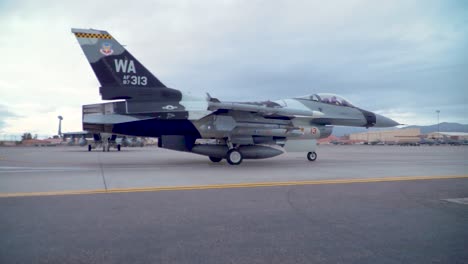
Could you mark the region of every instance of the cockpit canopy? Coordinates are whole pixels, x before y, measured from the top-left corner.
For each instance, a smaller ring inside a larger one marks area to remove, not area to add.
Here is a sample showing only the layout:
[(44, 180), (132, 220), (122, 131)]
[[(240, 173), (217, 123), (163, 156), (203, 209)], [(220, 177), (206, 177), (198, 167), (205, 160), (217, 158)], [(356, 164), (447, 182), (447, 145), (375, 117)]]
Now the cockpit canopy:
[(317, 94), (310, 95), (299, 97), (297, 98), (299, 99), (308, 100), (325, 103), (334, 105), (343, 106), (354, 107), (354, 105), (348, 100), (341, 96), (335, 94), (323, 93), (319, 93)]

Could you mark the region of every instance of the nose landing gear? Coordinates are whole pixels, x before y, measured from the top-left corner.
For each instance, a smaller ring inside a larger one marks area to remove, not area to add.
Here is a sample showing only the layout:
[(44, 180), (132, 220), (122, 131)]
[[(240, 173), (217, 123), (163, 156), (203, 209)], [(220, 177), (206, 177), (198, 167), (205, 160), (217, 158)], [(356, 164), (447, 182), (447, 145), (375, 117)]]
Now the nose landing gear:
[(317, 158), (317, 153), (315, 152), (308, 152), (307, 155), (307, 159), (310, 161), (315, 161)]

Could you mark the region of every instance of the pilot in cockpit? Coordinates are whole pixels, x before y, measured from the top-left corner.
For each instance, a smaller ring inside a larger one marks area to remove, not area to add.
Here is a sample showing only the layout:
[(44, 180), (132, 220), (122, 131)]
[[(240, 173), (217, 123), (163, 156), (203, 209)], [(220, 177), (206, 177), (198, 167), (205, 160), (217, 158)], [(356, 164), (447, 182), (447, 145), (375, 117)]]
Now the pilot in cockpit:
[(342, 104), (338, 101), (336, 96), (332, 96), (330, 102), (332, 104), (336, 105), (340, 105)]

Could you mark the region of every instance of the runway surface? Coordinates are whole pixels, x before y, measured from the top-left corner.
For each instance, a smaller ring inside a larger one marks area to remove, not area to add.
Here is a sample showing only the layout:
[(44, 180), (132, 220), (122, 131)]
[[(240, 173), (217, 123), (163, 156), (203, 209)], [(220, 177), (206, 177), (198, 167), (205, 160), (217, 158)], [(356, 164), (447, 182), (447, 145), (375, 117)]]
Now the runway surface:
[(422, 147), (372, 146), (319, 146), (317, 162), (308, 162), (303, 154), (289, 154), (266, 160), (248, 160), (239, 166), (230, 166), (224, 162), (217, 164), (211, 163), (206, 157), (148, 147), (142, 148), (126, 148), (121, 152), (88, 152), (82, 147), (28, 148), (0, 148), (0, 263), (468, 263), (468, 172), (468, 148), (442, 146)]
[(311, 181), (335, 179), (352, 179), (419, 176), (423, 177), (438, 176), (458, 176), (467, 174), (468, 161), (468, 147), (410, 147), (388, 146), (320, 146), (318, 150), (318, 159), (314, 162), (307, 161), (304, 153), (295, 153), (264, 160), (247, 160), (239, 166), (230, 166), (224, 161), (220, 163), (211, 163), (207, 157), (151, 147), (139, 148), (126, 148), (121, 152), (102, 152), (98, 151), (88, 152), (86, 148), (76, 147), (22, 148), (0, 148), (0, 196), (35, 192), (48, 193), (78, 191), (97, 191), (117, 189), (131, 189), (154, 187), (166, 187), (257, 183), (272, 182)]

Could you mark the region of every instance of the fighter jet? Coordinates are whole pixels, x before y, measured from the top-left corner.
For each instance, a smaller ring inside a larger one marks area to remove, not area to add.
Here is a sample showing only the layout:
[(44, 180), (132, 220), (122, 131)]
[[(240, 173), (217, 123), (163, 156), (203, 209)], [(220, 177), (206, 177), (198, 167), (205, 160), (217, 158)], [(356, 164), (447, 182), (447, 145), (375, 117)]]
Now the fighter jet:
[(220, 162), (225, 158), (230, 165), (240, 165), (244, 159), (261, 159), (273, 157), (288, 151), (305, 152), (308, 161), (315, 161), (317, 157), (316, 148), (316, 139), (328, 137), (332, 132), (333, 125), (372, 127), (392, 127), (399, 124), (393, 120), (358, 107), (339, 95), (321, 93), (274, 101), (250, 102), (234, 102), (222, 101), (207, 94), (206, 98), (190, 96), (177, 89), (168, 87), (149, 71), (112, 36), (107, 31), (91, 29), (72, 29), (101, 86), (99, 90), (102, 100), (121, 100), (106, 103), (83, 105), (82, 109), (83, 119), (83, 129), (87, 131), (146, 137), (157, 137), (159, 147), (178, 151), (183, 151), (208, 156), (212, 162)]
[(114, 147), (119, 151), (121, 150), (121, 146), (126, 144), (127, 140), (125, 137), (120, 139), (115, 135), (107, 133), (92, 132), (88, 131), (66, 132), (62, 133), (61, 129), (61, 125), (63, 118), (62, 116), (58, 116), (59, 122), (58, 132), (58, 136), (62, 138), (65, 142), (69, 138), (68, 145), (74, 145), (76, 140), (74, 139), (78, 139), (78, 144), (81, 146), (87, 146), (89, 152), (93, 149), (102, 148), (103, 151), (110, 151), (110, 147)]
[(75, 145), (75, 139), (78, 139), (78, 145), (84, 147), (82, 146), (87, 146), (89, 152), (95, 149), (101, 149), (105, 152), (109, 152), (111, 147), (117, 149), (117, 151), (121, 151), (122, 143), (122, 139), (119, 139), (116, 134), (106, 133), (102, 133), (86, 131), (79, 131), (75, 132), (66, 132), (62, 133), (62, 138), (65, 140), (70, 137), (69, 145)]

